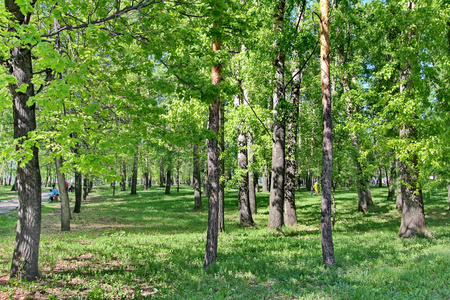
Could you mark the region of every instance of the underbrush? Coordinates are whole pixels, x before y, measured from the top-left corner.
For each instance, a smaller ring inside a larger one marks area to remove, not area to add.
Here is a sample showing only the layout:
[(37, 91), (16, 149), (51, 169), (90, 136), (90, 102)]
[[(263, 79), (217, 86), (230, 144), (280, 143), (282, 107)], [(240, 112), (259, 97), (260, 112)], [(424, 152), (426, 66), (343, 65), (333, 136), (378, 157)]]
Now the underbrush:
[(357, 197), (354, 191), (338, 190), (335, 196), (337, 209), (333, 236), (337, 266), (330, 268), (324, 267), (322, 262), (320, 236), (320, 197), (311, 197), (305, 189), (297, 192), (297, 212), (299, 223), (296, 229), (285, 229), (281, 234), (267, 231), (268, 207), (268, 194), (257, 193), (258, 214), (254, 216), (255, 224), (252, 228), (240, 228), (237, 207), (237, 191), (231, 190), (226, 193), (225, 214), (226, 231), (220, 234), (217, 263), (206, 272), (203, 268), (207, 219), (207, 199), (203, 198), (203, 208), (199, 211), (193, 211), (193, 194), (189, 186), (165, 196), (163, 188), (153, 187), (148, 191), (139, 191), (137, 196), (130, 196), (128, 192), (119, 192), (113, 197), (109, 188), (96, 186), (92, 195), (83, 203), (81, 213), (72, 216), (70, 232), (60, 232), (60, 216), (59, 203), (44, 203), (40, 256), (41, 279), (33, 283), (23, 283), (9, 280), (9, 270), (14, 238), (14, 214), (0, 217), (0, 298), (51, 299), (134, 299), (341, 299), (450, 299), (450, 248), (450, 232), (445, 191), (435, 193), (425, 200), (428, 228), (436, 239), (417, 237), (405, 240), (397, 237), (401, 216), (395, 209), (395, 202), (386, 200), (387, 190), (383, 188), (372, 188), (375, 206), (366, 214), (356, 213)]

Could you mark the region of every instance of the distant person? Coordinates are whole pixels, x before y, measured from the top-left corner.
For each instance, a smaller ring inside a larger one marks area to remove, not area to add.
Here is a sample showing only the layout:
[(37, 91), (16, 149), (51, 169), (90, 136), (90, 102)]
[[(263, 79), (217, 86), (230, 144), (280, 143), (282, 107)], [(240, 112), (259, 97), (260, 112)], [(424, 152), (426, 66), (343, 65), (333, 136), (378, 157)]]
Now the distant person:
[(319, 184), (317, 180), (316, 180), (313, 187), (314, 187), (315, 193), (315, 195), (319, 195)]
[(49, 196), (49, 202), (57, 202), (58, 200), (59, 194), (58, 190), (57, 190), (53, 188), (54, 189), (50, 189), (51, 194)]
[(69, 192), (73, 192), (74, 190), (74, 189), (73, 185), (70, 185), (70, 187), (68, 189)]
[(311, 186), (311, 196), (315, 195), (314, 194), (314, 188), (315, 187)]

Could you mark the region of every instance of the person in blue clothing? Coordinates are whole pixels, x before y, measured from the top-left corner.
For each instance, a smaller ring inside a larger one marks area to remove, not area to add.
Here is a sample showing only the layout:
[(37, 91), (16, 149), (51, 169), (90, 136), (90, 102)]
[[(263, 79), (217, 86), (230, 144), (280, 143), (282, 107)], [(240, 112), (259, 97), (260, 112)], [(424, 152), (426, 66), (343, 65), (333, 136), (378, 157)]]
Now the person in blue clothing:
[(50, 190), (51, 194), (49, 194), (49, 202), (56, 202), (58, 201), (59, 191), (54, 188)]

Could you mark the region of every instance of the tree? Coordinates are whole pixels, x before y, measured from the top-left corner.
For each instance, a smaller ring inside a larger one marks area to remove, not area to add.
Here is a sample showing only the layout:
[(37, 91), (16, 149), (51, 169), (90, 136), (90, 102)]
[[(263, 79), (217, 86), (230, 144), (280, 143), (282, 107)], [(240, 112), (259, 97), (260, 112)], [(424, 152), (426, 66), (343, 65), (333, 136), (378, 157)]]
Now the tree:
[(320, 54), (321, 68), (322, 93), (323, 115), (323, 156), (322, 179), (322, 193), (321, 216), (322, 255), (324, 264), (330, 266), (335, 264), (334, 251), (332, 236), (331, 211), (332, 170), (333, 153), (332, 144), (332, 130), (331, 107), (330, 65), (329, 48), (329, 5), (328, 0), (321, 0), (320, 3), (321, 55)]
[(274, 31), (277, 36), (275, 41), (276, 55), (273, 61), (273, 65), (275, 69), (275, 79), (274, 77), (275, 86), (273, 92), (273, 137), (272, 160), (272, 169), (270, 193), (269, 208), (269, 215), (268, 228), (271, 229), (281, 230), (283, 223), (284, 187), (285, 165), (285, 128), (283, 112), (284, 102), (284, 72), (285, 54), (282, 48), (281, 43), (280, 36), (283, 29), (284, 16), (285, 12), (285, 0), (279, 0), (276, 4), (273, 27)]
[[(26, 27), (30, 22), (32, 13), (24, 13), (20, 6), (13, 1), (5, 1), (5, 7), (8, 13), (8, 18), (11, 23), (10, 27), (11, 39), (8, 44), (11, 56), (9, 58), (1, 57), (1, 63), (7, 70), (10, 79), (9, 88), (13, 100), (14, 132), (14, 139), (18, 141), (16, 150), (27, 154), (22, 156), (18, 162), (17, 172), (19, 205), (16, 237), (10, 277), (33, 281), (38, 278), (38, 263), (41, 214), (41, 179), (38, 155), (38, 149), (33, 143), (32, 147), (27, 146), (30, 136), (36, 129), (36, 104), (28, 105), (29, 98), (35, 95), (34, 85), (32, 81), (33, 71), (31, 45), (18, 37), (14, 37), (14, 33), (19, 29)], [(35, 2), (25, 3), (27, 8), (34, 9)]]

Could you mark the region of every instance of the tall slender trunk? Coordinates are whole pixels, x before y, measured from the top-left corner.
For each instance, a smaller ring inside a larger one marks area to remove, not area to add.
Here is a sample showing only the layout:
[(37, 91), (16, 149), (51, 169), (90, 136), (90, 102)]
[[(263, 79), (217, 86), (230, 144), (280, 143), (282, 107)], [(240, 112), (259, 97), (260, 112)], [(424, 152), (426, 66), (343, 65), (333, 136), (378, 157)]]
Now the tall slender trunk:
[(61, 202), (61, 231), (70, 231), (70, 221), (71, 217), (69, 199), (68, 192), (66, 184), (65, 174), (60, 171), (61, 166), (62, 168), (63, 160), (61, 156), (55, 158), (56, 173), (57, 175), (59, 191)]
[(88, 194), (88, 190), (89, 180), (87, 176), (85, 176), (83, 182), (83, 200), (86, 200)]
[(160, 187), (164, 187), (166, 179), (164, 177), (164, 163), (162, 159), (161, 158), (160, 165), (160, 181), (159, 185)]
[[(208, 174), (209, 196), (208, 221), (206, 245), (204, 263), (204, 268), (208, 268), (210, 265), (215, 263), (217, 258), (218, 238), (219, 231), (218, 226), (219, 196), (219, 158), (218, 139), (220, 127), (219, 117), (220, 113), (220, 97), (218, 96), (214, 99), (214, 103), (209, 105), (209, 129), (214, 133), (216, 138), (212, 138), (208, 140)], [(221, 80), (221, 71), (222, 67), (220, 63), (211, 67), (212, 85), (219, 85)], [(212, 44), (212, 51), (218, 51), (221, 49), (220, 41), (216, 38)], [(217, 27), (214, 23), (213, 27)]]
[(332, 134), (331, 101), (330, 72), (329, 41), (329, 27), (328, 0), (320, 0), (321, 16), (320, 29), (321, 27), (321, 71), (322, 93), (323, 117), (323, 156), (322, 179), (322, 192), (321, 215), (321, 231), (322, 253), (324, 264), (330, 266), (335, 264), (334, 249), (332, 235), (331, 212), (332, 173)]
[(180, 186), (180, 160), (178, 156), (177, 156), (176, 173), (176, 178), (177, 192), (179, 192)]
[(133, 163), (132, 177), (131, 184), (131, 191), (130, 195), (136, 195), (137, 193), (137, 170), (139, 151), (137, 145), (134, 152)]
[(167, 169), (166, 185), (165, 188), (165, 194), (170, 194), (171, 184), (172, 186), (172, 170), (170, 169), (173, 169), (169, 166)]
[(274, 79), (275, 85), (273, 93), (273, 136), (272, 159), (272, 170), (270, 194), (269, 207), (269, 212), (268, 229), (282, 230), (283, 221), (284, 189), (285, 161), (285, 126), (283, 118), (284, 86), (284, 69), (285, 55), (281, 46), (280, 37), (283, 27), (285, 8), (285, 0), (279, 0), (275, 11), (273, 28), (277, 36), (274, 44), (277, 52), (276, 56), (273, 62), (275, 69), (275, 77)]
[(194, 210), (198, 210), (202, 207), (201, 190), (201, 179), (200, 168), (199, 164), (200, 164), (199, 160), (198, 145), (194, 144), (193, 147), (193, 177), (194, 199)]
[(257, 180), (257, 176), (255, 176), (254, 171), (253, 173), (252, 167), (254, 164), (254, 160), (255, 160), (253, 152), (253, 143), (252, 136), (250, 132), (248, 132), (247, 135), (247, 152), (249, 163), (248, 173), (249, 181), (249, 202), (251, 214), (253, 215), (257, 213), (256, 197), (257, 187), (256, 189)]
[(145, 156), (145, 169), (143, 173), (143, 190), (148, 190), (149, 186), (149, 169), (148, 156)]
[(397, 176), (396, 177), (395, 159), (390, 162), (390, 172), (389, 177), (386, 173), (388, 188), (388, 197), (387, 195), (388, 200), (390, 200), (394, 199), (395, 195), (395, 191), (394, 186), (395, 188), (394, 180), (395, 180)]
[[(223, 156), (219, 156), (219, 170), (220, 168), (219, 174), (220, 178), (219, 187), (219, 203), (218, 222), (218, 226), (219, 232), (225, 232), (224, 203), (224, 199), (225, 195), (224, 191), (225, 187), (225, 182), (224, 178), (225, 174), (225, 160)], [(220, 101), (219, 124), (219, 153), (224, 153), (225, 149), (225, 131), (224, 133), (225, 112), (224, 103)]]
[(80, 213), (81, 209), (82, 191), (82, 176), (81, 172), (77, 171), (75, 173), (75, 198), (74, 213)]
[(401, 168), (402, 163), (397, 157), (396, 162), (396, 166), (397, 172), (395, 182), (396, 180), (396, 209), (400, 211), (402, 210), (403, 202), (403, 197), (402, 190), (403, 192), (402, 186), (403, 184), (399, 175), (400, 172), (399, 171)]
[(262, 179), (262, 189), (265, 193), (269, 192), (269, 184), (270, 186), (268, 175), (268, 166), (266, 165), (264, 165), (264, 167)]
[(242, 131), (241, 125), (238, 130), (238, 140), (237, 138), (238, 146), (238, 168), (242, 171), (242, 175), (240, 179), (238, 195), (238, 201), (240, 220), (240, 226), (253, 226), (253, 221), (249, 204), (249, 187), (247, 165), (248, 165), (247, 150), (247, 142), (245, 134)]
[(120, 187), (121, 185), (121, 191), (125, 191), (126, 189), (126, 180), (127, 176), (126, 167), (125, 161), (122, 161), (122, 165), (121, 169), (122, 173), (121, 182)]
[(450, 183), (446, 184), (448, 185), (448, 202), (449, 206), (448, 210), (450, 210)]
[[(297, 62), (293, 70), (293, 80), (290, 101), (290, 108), (288, 112), (288, 118), (286, 132), (287, 132), (286, 145), (287, 143), (286, 156), (285, 183), (285, 192), (284, 211), (285, 209), (284, 222), (287, 227), (295, 227), (298, 223), (296, 211), (295, 197), (296, 183), (295, 185), (296, 168), (296, 156), (298, 140), (297, 135), (298, 126), (297, 125), (297, 118), (299, 114), (300, 88), (301, 81), (300, 66)], [(299, 13), (299, 22), (303, 13)], [(297, 52), (293, 55), (298, 59), (298, 54)]]

